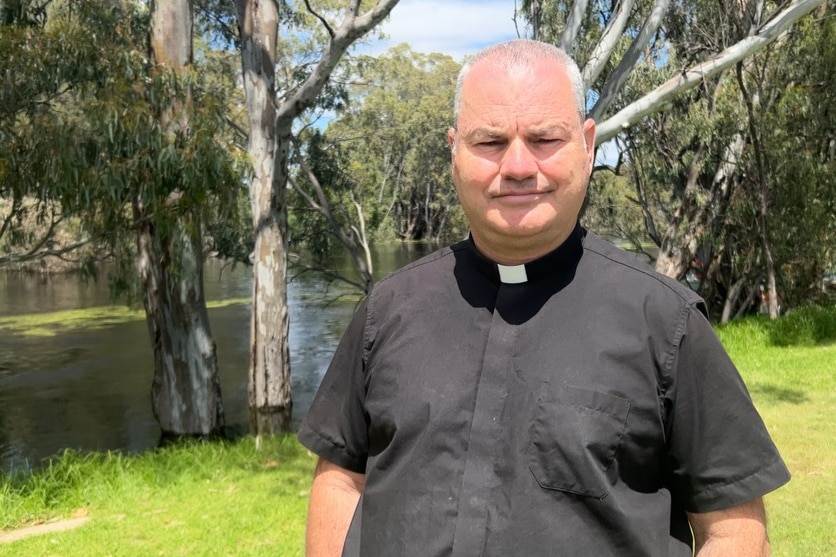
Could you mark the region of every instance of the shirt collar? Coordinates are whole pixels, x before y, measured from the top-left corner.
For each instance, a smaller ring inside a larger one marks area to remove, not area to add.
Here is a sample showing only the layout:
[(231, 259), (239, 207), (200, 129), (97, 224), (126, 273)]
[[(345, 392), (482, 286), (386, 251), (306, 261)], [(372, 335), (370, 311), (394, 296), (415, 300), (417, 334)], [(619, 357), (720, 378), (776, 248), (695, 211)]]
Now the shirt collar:
[(528, 282), (535, 282), (549, 278), (553, 279), (566, 271), (573, 271), (580, 259), (583, 251), (583, 239), (586, 231), (577, 223), (575, 228), (567, 239), (561, 245), (551, 252), (531, 262), (516, 266), (501, 266), (489, 259), (480, 252), (473, 241), (472, 236), (468, 237), (466, 243), (475, 256), (475, 262), (478, 269), (494, 281), (498, 283), (511, 284), (518, 284)]

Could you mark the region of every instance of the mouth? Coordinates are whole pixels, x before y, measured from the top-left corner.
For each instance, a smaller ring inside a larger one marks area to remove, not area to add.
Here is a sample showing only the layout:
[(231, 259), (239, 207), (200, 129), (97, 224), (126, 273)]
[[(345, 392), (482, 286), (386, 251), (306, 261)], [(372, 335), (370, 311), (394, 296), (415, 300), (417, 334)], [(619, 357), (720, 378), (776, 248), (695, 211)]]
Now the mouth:
[(507, 202), (511, 203), (518, 202), (527, 202), (538, 198), (547, 192), (535, 190), (523, 190), (519, 191), (511, 191), (501, 192), (493, 197), (500, 202)]

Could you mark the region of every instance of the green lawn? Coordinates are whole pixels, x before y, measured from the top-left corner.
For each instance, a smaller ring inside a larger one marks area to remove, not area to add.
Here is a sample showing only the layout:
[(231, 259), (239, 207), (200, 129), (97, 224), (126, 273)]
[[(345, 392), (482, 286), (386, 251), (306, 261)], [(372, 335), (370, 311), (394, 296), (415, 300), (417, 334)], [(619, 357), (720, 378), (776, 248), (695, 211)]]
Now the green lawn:
[(48, 469), (32, 478), (0, 482), (0, 529), (32, 524), (54, 517), (89, 516), (88, 522), (76, 530), (36, 536), (0, 545), (0, 556), (33, 557), (62, 556), (199, 556), (252, 555), (301, 556), (308, 491), (315, 459), (290, 436), (263, 442), (258, 449), (252, 437), (233, 443), (199, 443), (155, 451), (137, 456), (68, 454)]
[[(70, 453), (33, 477), (0, 477), (0, 531), (59, 518), (87, 516), (89, 520), (78, 529), (27, 538), (13, 543), (0, 543), (0, 556), (134, 556), (301, 555), (308, 489), (315, 459), (290, 436), (258, 443), (250, 437), (235, 443), (197, 443), (131, 456)], [(756, 402), (794, 477), (789, 485), (766, 497), (774, 556), (822, 557), (836, 555), (836, 514), (832, 510), (836, 495), (836, 427), (833, 416), (836, 405), (836, 308), (824, 309), (800, 310), (774, 324), (762, 319), (750, 319), (719, 329), (719, 335), (740, 368)]]
[(744, 377), (760, 412), (793, 475), (791, 483), (766, 497), (773, 556), (832, 557), (836, 554), (836, 514), (833, 509), (836, 498), (836, 377), (836, 309), (822, 310), (812, 308), (791, 314), (776, 324), (760, 319), (752, 319), (720, 329), (719, 335)]

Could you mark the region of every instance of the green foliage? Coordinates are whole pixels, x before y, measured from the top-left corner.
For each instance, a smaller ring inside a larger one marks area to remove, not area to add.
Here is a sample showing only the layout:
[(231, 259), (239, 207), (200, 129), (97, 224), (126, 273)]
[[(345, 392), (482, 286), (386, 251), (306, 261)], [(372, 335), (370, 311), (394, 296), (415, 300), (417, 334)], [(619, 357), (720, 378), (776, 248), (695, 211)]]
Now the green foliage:
[[(351, 180), (347, 167), (348, 163), (340, 144), (329, 144), (319, 130), (313, 129), (303, 134), (302, 139), (306, 142), (302, 149), (305, 162), (321, 186), (330, 207), (332, 215), (342, 229), (348, 232), (356, 219), (355, 209), (350, 198), (356, 186)], [(292, 232), (290, 243), (293, 247), (310, 254), (318, 266), (325, 265), (334, 251), (341, 248), (340, 242), (335, 238), (330, 225), (319, 213), (313, 210), (299, 192), (294, 189), (288, 194), (289, 212), (289, 225)], [(310, 180), (306, 174), (301, 172), (294, 180), (302, 190), (316, 197)]]
[[(76, 0), (58, 5), (50, 14), (50, 22), (40, 30), (14, 26), (1, 29), (0, 49), (10, 54), (0, 60), (0, 74), (16, 77), (0, 87), (0, 197), (9, 200), (16, 212), (7, 213), (15, 224), (26, 216), (24, 199), (36, 199), (41, 215), (52, 206), (63, 217), (74, 215), (80, 224), (80, 231), (124, 258), (119, 267), (123, 273), (111, 279), (114, 285), (132, 292), (134, 271), (128, 263), (132, 257), (136, 219), (153, 219), (156, 232), (164, 238), (167, 227), (185, 217), (195, 226), (205, 223), (212, 234), (212, 249), (244, 262), (251, 248), (248, 204), (240, 202), (245, 195), (241, 171), (246, 162), (230, 137), (227, 116), (228, 94), (220, 75), (230, 84), (230, 59), (204, 49), (203, 66), (183, 72), (151, 67), (147, 58), (148, 11), (143, 4), (130, 2), (101, 3), (91, 0)], [(170, 125), (172, 116), (187, 125)]]
[(369, 227), (378, 239), (435, 240), (462, 236), (467, 228), (456, 198), (450, 175), (450, 155), (445, 133), (452, 123), (452, 109), (455, 81), (460, 66), (446, 55), (413, 53), (406, 45), (399, 45), (380, 57), (363, 59), (362, 73), (350, 90), (351, 103), (329, 124), (325, 134), (327, 140), (341, 145), (341, 151), (348, 160), (348, 168), (357, 198), (362, 203)]
[[(624, 159), (617, 176), (601, 171), (594, 176), (585, 221), (593, 229), (638, 243), (648, 240), (667, 250), (663, 255), (683, 265), (674, 267), (681, 279), (693, 263), (702, 278), (699, 288), (715, 318), (745, 313), (760, 285), (766, 282), (765, 238), (775, 264), (782, 308), (786, 309), (829, 299), (822, 279), (833, 268), (836, 249), (836, 190), (830, 186), (836, 163), (832, 139), (836, 133), (833, 107), (834, 29), (831, 4), (798, 23), (780, 40), (739, 65), (670, 102), (665, 108), (622, 133), (617, 140)], [(750, 28), (744, 14), (728, 10), (724, 4), (698, 1), (671, 5), (661, 31), (664, 41), (656, 41), (639, 62), (610, 110), (620, 109), (681, 71), (743, 38)], [(608, 14), (590, 20), (588, 12), (576, 50), (581, 62)], [(544, 31), (557, 38), (569, 4), (556, 2), (544, 12)], [(626, 179), (632, 192), (622, 189)]]

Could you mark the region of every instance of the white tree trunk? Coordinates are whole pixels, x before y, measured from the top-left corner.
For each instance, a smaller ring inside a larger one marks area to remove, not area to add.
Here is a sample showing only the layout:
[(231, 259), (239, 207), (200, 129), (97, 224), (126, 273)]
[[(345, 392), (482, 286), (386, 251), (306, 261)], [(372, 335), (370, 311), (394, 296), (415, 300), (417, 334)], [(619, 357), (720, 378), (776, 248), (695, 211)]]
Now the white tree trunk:
[(632, 11), (634, 0), (623, 0), (618, 3), (616, 14), (611, 18), (600, 39), (583, 69), (582, 75), (584, 86), (587, 90), (593, 84), (605, 67), (610, 58), (617, 43), (623, 33)]
[(274, 70), (279, 23), (276, 0), (235, 0), (241, 41), (243, 78), (250, 124), (248, 150), (254, 172), (250, 193), (255, 237), (251, 355), (249, 377), (249, 400), (253, 432), (258, 435), (290, 431), (292, 406), (288, 341), (289, 329), (286, 293), (286, 215), (285, 192), (288, 182), (288, 167), (293, 121), (314, 103), (339, 60), (351, 44), (382, 20), (396, 4), (398, 0), (379, 0), (368, 12), (360, 13), (360, 0), (347, 1), (340, 27), (332, 28), (324, 18), (319, 18), (331, 38), (310, 76), (297, 90), (276, 109)]
[(152, 409), (162, 431), (163, 441), (186, 436), (208, 436), (220, 433), (224, 425), (224, 416), (218, 372), (215, 344), (211, 336), (203, 289), (202, 262), (202, 237), (188, 232), (184, 223), (178, 223), (169, 231), (158, 231), (151, 219), (143, 218), (142, 203), (134, 202), (135, 221), (142, 223), (137, 238), (137, 270), (143, 286), (143, 301), (146, 313), (146, 321), (153, 349), (154, 375), (152, 386)]
[(631, 43), (627, 51), (614, 71), (608, 78), (601, 90), (600, 96), (590, 113), (590, 118), (598, 120), (616, 97), (644, 51), (651, 40), (656, 34), (661, 25), (671, 0), (654, 0), (653, 6), (648, 16), (643, 23), (639, 32)]
[(278, 37), (279, 14), (274, 1), (237, 0), (236, 4), (241, 39), (243, 79), (249, 118), (249, 134), (248, 151), (253, 169), (253, 178), (249, 189), (255, 239), (248, 390), (251, 430), (258, 435), (290, 431), (292, 410), (288, 337), (289, 319), (287, 310), (284, 189), (276, 184), (276, 167), (279, 148), (276, 134), (275, 103), (275, 82), (276, 44)]
[[(215, 345), (211, 335), (203, 287), (203, 259), (201, 226), (198, 218), (184, 215), (163, 224), (156, 222), (153, 215), (147, 213), (142, 199), (133, 199), (133, 214), (137, 229), (137, 271), (141, 281), (146, 318), (154, 356), (154, 377), (152, 387), (152, 408), (161, 428), (164, 440), (184, 436), (206, 436), (221, 433), (224, 421)], [(157, 66), (179, 71), (191, 63), (192, 8), (189, 0), (155, 0), (151, 5), (151, 54)], [(173, 101), (166, 113), (159, 115), (163, 125), (171, 135), (189, 124), (186, 107)]]

